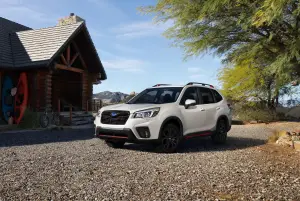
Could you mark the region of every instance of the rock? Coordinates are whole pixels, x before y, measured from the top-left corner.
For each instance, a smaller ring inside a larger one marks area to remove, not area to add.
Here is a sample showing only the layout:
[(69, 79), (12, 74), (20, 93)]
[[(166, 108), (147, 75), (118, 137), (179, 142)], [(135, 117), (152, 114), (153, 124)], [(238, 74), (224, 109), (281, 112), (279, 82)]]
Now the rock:
[(276, 142), (276, 144), (282, 145), (286, 145), (290, 144), (291, 140), (291, 138), (286, 136), (281, 136), (283, 137), (279, 137), (279, 138)]
[(253, 120), (248, 123), (252, 124), (257, 124), (259, 122), (257, 121)]
[(294, 149), (298, 151), (300, 151), (300, 141), (294, 141)]
[(293, 136), (290, 138), (294, 141), (300, 141), (300, 136)]

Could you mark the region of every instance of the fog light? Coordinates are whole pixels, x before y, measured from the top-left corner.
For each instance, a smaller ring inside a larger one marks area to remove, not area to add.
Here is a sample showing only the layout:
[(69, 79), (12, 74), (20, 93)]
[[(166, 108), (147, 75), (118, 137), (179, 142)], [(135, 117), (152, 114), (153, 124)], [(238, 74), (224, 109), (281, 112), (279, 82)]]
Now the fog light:
[(147, 127), (140, 127), (136, 128), (136, 129), (141, 138), (150, 138), (151, 135), (150, 134), (149, 128)]

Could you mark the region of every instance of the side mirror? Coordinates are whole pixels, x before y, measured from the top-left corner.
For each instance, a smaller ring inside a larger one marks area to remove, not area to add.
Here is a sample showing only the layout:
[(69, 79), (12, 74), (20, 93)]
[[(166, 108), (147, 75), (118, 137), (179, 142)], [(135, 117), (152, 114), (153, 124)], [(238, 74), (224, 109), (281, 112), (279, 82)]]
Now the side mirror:
[(187, 109), (191, 106), (195, 106), (196, 105), (196, 101), (191, 99), (187, 99), (185, 102), (185, 108)]

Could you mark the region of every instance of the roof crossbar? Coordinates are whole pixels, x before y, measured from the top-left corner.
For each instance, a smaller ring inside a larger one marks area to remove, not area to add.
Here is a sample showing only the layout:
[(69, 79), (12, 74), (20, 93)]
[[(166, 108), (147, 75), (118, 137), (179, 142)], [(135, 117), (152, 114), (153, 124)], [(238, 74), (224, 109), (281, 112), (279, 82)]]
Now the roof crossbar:
[(171, 84), (157, 84), (152, 87), (165, 86), (169, 86)]
[(185, 85), (192, 85), (196, 84), (204, 86), (208, 86), (212, 88), (214, 88), (214, 86), (209, 84), (203, 83), (194, 82), (190, 82)]

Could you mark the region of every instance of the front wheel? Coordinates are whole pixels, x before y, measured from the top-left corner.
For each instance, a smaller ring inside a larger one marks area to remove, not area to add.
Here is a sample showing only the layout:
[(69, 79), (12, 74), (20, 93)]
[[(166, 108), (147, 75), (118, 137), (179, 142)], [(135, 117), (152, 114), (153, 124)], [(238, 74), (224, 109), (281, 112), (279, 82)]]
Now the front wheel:
[(160, 152), (167, 153), (172, 153), (176, 151), (180, 143), (181, 137), (180, 131), (179, 127), (174, 124), (168, 124), (163, 127), (163, 128), (160, 135), (160, 143), (158, 147), (158, 151)]
[(122, 148), (124, 146), (125, 142), (126, 141), (115, 141), (107, 140), (105, 141), (108, 146), (114, 148)]
[(224, 119), (220, 119), (217, 124), (216, 130), (214, 134), (212, 136), (212, 141), (216, 144), (225, 144), (227, 139), (227, 125), (225, 120)]

